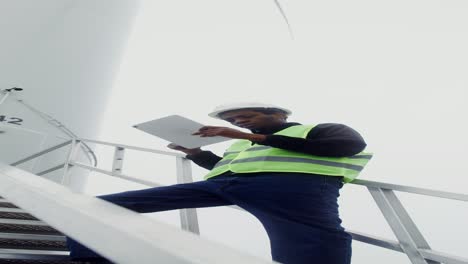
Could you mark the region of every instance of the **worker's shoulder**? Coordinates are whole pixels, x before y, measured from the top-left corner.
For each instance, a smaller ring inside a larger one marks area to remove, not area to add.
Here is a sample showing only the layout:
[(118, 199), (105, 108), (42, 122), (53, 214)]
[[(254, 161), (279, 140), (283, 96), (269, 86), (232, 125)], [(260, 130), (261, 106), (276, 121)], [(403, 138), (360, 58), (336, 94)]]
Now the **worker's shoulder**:
[(320, 123), (314, 126), (316, 127), (313, 128), (327, 129), (331, 128), (336, 129), (343, 129), (350, 128), (350, 127), (344, 124), (338, 123)]
[(310, 131), (309, 136), (319, 136), (317, 135), (326, 136), (338, 136), (336, 135), (346, 136), (361, 137), (359, 133), (354, 129), (347, 125), (339, 123), (321, 123), (319, 124), (318, 124)]

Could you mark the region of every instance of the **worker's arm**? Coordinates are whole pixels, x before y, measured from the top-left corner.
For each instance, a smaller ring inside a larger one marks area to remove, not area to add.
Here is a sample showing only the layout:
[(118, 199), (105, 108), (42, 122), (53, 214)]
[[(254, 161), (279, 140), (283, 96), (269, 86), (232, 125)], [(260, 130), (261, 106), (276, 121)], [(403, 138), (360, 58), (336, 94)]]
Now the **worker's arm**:
[(216, 155), (210, 151), (204, 151), (199, 148), (192, 149), (188, 149), (178, 145), (172, 143), (168, 145), (168, 147), (175, 150), (181, 151), (188, 155), (185, 157), (191, 160), (198, 165), (206, 169), (210, 170), (214, 167), (216, 163), (222, 159), (222, 158)]
[(191, 160), (196, 164), (204, 168), (209, 170), (213, 169), (213, 168), (217, 162), (221, 160), (222, 158), (210, 151), (202, 151), (198, 153), (190, 155), (190, 154), (186, 156), (186, 158)]
[[(207, 126), (194, 133), (194, 135), (199, 135), (203, 137), (221, 136), (238, 139), (246, 139), (258, 144), (299, 152), (320, 156), (335, 157), (344, 157), (354, 155), (364, 150), (366, 144), (361, 135), (353, 129), (343, 124), (333, 124), (320, 124), (316, 126), (310, 131), (305, 139), (280, 135), (267, 135), (251, 133), (246, 133), (232, 128)], [(211, 160), (215, 163), (221, 159), (213, 154), (206, 153), (203, 160)], [(220, 159), (216, 161), (213, 156)], [(200, 165), (201, 166), (207, 168), (206, 166)], [(213, 158), (208, 158), (210, 156)]]
[(366, 146), (365, 141), (359, 133), (353, 129), (343, 124), (320, 124), (314, 127), (309, 133), (305, 139), (279, 135), (267, 135), (264, 140), (255, 142), (258, 144), (299, 152), (320, 156), (337, 157), (342, 157), (351, 156), (363, 151)]

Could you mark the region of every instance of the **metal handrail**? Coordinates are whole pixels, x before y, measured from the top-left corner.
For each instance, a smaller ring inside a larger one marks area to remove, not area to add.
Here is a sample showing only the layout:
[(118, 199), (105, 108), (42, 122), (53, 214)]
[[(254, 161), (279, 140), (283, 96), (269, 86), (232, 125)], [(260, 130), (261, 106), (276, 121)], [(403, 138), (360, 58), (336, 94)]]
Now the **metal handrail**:
[[(346, 229), (346, 233), (347, 232), (352, 235), (354, 240), (380, 247), (388, 249), (402, 253), (405, 253), (398, 241), (391, 240), (384, 238)], [(424, 258), (429, 261), (431, 261), (427, 263), (436, 263), (459, 264), (464, 264), (468, 263), (468, 259), (461, 257), (437, 251), (430, 249), (426, 249), (420, 248), (419, 251)]]
[[(135, 263), (135, 256), (138, 256), (138, 263), (145, 264), (152, 264), (156, 261), (162, 263), (187, 264), (212, 264), (225, 263), (230, 264), (247, 263), (260, 264), (273, 263), (237, 251), (216, 243), (203, 239), (198, 236), (180, 230), (170, 225), (158, 222), (134, 212), (96, 198), (74, 193), (65, 187), (15, 167), (0, 163), (0, 195), (62, 232), (85, 244), (90, 248), (107, 258), (118, 263)], [(37, 206), (46, 204), (48, 206)]]
[(173, 152), (162, 150), (146, 148), (127, 145), (115, 143), (94, 140), (90, 139), (78, 138), (76, 139), (82, 142), (86, 142), (103, 145), (115, 147), (119, 147), (121, 148), (128, 149), (145, 152), (158, 154), (171, 156), (180, 157), (184, 157), (186, 156), (177, 152)]
[[(72, 139), (74, 140), (70, 140), (63, 142), (59, 144), (46, 149), (30, 155), (22, 159), (17, 161), (10, 164), (12, 166), (17, 166), (24, 163), (32, 160), (42, 156), (58, 149), (71, 145), (70, 152), (74, 151), (73, 150), (73, 146), (76, 144), (76, 140)], [(64, 175), (64, 179), (66, 174), (69, 166), (69, 161), (66, 161), (66, 162), (49, 168), (42, 171), (36, 173), (36, 175), (41, 176), (61, 169), (65, 169)]]
[(462, 201), (468, 201), (468, 194), (463, 194), (444, 191), (435, 190), (424, 188), (392, 184), (374, 181), (357, 179), (350, 183), (357, 185), (362, 185), (368, 187), (373, 187), (398, 191), (429, 196)]
[(34, 159), (41, 156), (53, 151), (69, 145), (72, 143), (72, 140), (67, 140), (69, 141), (64, 142), (46, 149), (30, 155), (22, 159), (17, 161), (10, 164), (12, 166), (16, 166), (26, 162)]
[[(15, 98), (17, 102), (21, 104), (37, 115), (41, 118), (61, 131), (67, 135), (72, 139), (75, 139), (79, 137), (69, 129), (62, 123), (58, 120), (47, 114), (35, 108), (29, 104), (20, 99)], [(83, 148), (87, 158), (89, 159), (90, 163), (94, 164), (94, 166), (97, 166), (98, 161), (96, 156), (92, 149), (85, 143), (84, 143), (80, 146)]]
[(115, 175), (112, 171), (108, 171), (90, 166), (79, 162), (72, 162), (69, 164), (75, 167), (93, 171), (96, 172), (119, 178), (148, 186), (152, 187), (156, 187), (163, 186), (162, 184), (150, 181), (142, 180), (135, 177), (128, 176), (121, 174)]
[[(359, 185), (367, 187), (385, 218), (391, 227), (398, 240), (394, 241), (350, 230), (345, 230), (351, 234), (354, 240), (404, 253), (408, 256), (411, 262), (415, 264), (437, 264), (441, 263), (454, 264), (468, 264), (468, 259), (439, 252), (431, 249), (421, 233), (416, 226), (393, 191), (405, 192), (448, 199), (463, 201), (468, 201), (468, 195), (464, 194), (400, 185), (386, 183), (366, 180), (355, 180), (351, 184)], [(113, 170), (109, 171), (98, 169), (73, 162), (75, 166), (107, 174), (113, 176), (127, 179), (133, 181), (134, 177), (126, 176), (122, 176), (123, 153), (125, 149), (129, 149), (159, 154), (175, 156), (181, 158), (181, 154), (166, 151), (136, 147), (113, 143), (83, 139), (79, 140), (116, 147), (116, 151), (114, 158)], [(152, 181), (148, 186), (155, 186)], [(145, 184), (140, 179), (139, 182)]]
[[(437, 264), (441, 263), (454, 264), (468, 264), (468, 259), (433, 250), (429, 246), (420, 232), (393, 191), (403, 192), (455, 200), (464, 201), (468, 201), (468, 195), (464, 194), (448, 192), (416, 187), (392, 184), (366, 180), (355, 180), (351, 184), (359, 185), (367, 187), (398, 240), (398, 241), (389, 240), (360, 232), (346, 229), (350, 233), (355, 240), (380, 247), (404, 253), (408, 256), (411, 262), (415, 264)], [(77, 145), (72, 145), (74, 147), (85, 142), (115, 147), (114, 159), (111, 171), (94, 167), (69, 159), (68, 165), (71, 166), (101, 173), (153, 187), (162, 185), (158, 183), (144, 180), (122, 174), (122, 169), (124, 158), (124, 154), (126, 149), (171, 156), (175, 157), (178, 162), (178, 182), (191, 182), (191, 173), (188, 169), (190, 161), (184, 158), (184, 155), (175, 152), (131, 146), (87, 139), (77, 139)], [(189, 209), (187, 210), (181, 210), (181, 220), (183, 229), (197, 234), (199, 231), (196, 209)]]
[(66, 163), (61, 164), (57, 165), (45, 170), (41, 171), (37, 173), (36, 174), (36, 175), (41, 176), (45, 175), (58, 170), (63, 169), (66, 165)]
[[(0, 95), (4, 95), (0, 99), (0, 105), (9, 98), (9, 97), (16, 101), (45, 121), (51, 125), (55, 127), (66, 135), (73, 140), (79, 137), (69, 129), (62, 123), (58, 120), (47, 114), (37, 109), (23, 100), (17, 98), (14, 93), (13, 95), (10, 91), (0, 90)], [(91, 148), (86, 144), (82, 144), (81, 147), (92, 165), (93, 163), (97, 167), (97, 158), (95, 154)]]
[[(373, 187), (392, 190), (435, 197), (456, 200), (464, 201), (468, 201), (468, 194), (464, 194), (430, 189), (401, 185), (387, 183), (367, 180), (360, 179), (356, 179), (349, 184), (351, 184), (364, 186), (369, 187)], [(180, 153), (156, 149), (146, 148), (116, 143), (94, 140), (90, 139), (78, 138), (77, 141), (82, 142), (86, 142), (103, 145), (110, 146), (117, 148), (129, 149), (139, 151), (164, 155), (179, 157), (185, 157), (185, 155)], [(92, 168), (89, 166), (85, 166), (89, 169)], [(110, 174), (112, 172), (107, 172)]]
[[(81, 138), (77, 140), (78, 144), (85, 142), (115, 147), (114, 157), (111, 172), (93, 167), (69, 159), (69, 164), (74, 167), (87, 169), (119, 178), (124, 179), (152, 187), (161, 186), (161, 184), (155, 182), (142, 180), (135, 177), (126, 176), (122, 174), (122, 168), (124, 157), (124, 151), (127, 149), (150, 153), (172, 156), (176, 158), (177, 178), (178, 183), (185, 183), (193, 181), (191, 173), (190, 161), (185, 158), (182, 154), (175, 152), (153, 149), (138, 147), (120, 144)], [(180, 215), (181, 225), (182, 229), (199, 235), (198, 217), (195, 209), (180, 209)]]

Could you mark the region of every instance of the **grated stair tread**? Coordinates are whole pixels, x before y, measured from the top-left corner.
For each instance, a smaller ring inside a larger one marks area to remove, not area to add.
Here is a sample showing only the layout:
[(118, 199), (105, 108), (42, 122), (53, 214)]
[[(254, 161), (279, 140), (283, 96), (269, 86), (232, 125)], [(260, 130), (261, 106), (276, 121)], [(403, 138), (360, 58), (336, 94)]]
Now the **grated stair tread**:
[[(1, 219), (12, 220), (20, 220), (16, 223), (0, 223), (0, 233), (14, 233), (33, 234), (56, 235), (62, 235), (60, 232), (51, 227), (46, 225), (42, 225), (23, 223), (18, 223), (22, 220), (33, 221), (38, 221), (38, 219), (24, 211), (20, 209), (15, 205), (0, 197), (0, 221)], [(14, 209), (8, 209), (12, 207)], [(3, 207), (3, 212), (1, 209)]]
[(53, 228), (49, 226), (26, 225), (18, 224), (4, 224), (0, 223), (0, 232), (9, 233), (20, 233), (41, 234), (47, 234), (60, 235), (61, 233)]
[(0, 207), (7, 208), (18, 208), (17, 206), (11, 203), (7, 202), (0, 202)]
[[(40, 225), (38, 219), (6, 200), (0, 197), (0, 219), (5, 219), (3, 223), (0, 223), (0, 233), (3, 237), (0, 236), (0, 264), (97, 264), (100, 262), (93, 262), (70, 260), (68, 254), (68, 248), (66, 247), (65, 236), (57, 230), (47, 225)], [(23, 238), (22, 236), (46, 235), (45, 237), (34, 237), (32, 240)], [(31, 223), (26, 222), (31, 219)], [(9, 221), (13, 223), (5, 223)], [(46, 236), (51, 235), (51, 237)]]
[(27, 213), (9, 212), (0, 212), (0, 218), (9, 219), (14, 219), (31, 220), (38, 220), (38, 219), (31, 215)]
[(26, 260), (18, 259), (0, 259), (0, 264), (86, 264), (90, 262), (73, 261), (69, 260), (34, 260), (30, 259)]
[(68, 249), (66, 245), (65, 241), (55, 241), (33, 240), (11, 239), (1, 239), (0, 237), (0, 248), (21, 249), (26, 249), (49, 250), (60, 250), (67, 251)]

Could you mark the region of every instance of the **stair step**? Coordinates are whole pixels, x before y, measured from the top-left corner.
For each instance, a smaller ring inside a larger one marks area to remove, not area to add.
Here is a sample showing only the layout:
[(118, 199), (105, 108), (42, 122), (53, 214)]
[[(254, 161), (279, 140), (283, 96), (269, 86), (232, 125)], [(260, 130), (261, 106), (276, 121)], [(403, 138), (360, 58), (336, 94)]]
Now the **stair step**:
[(89, 262), (70, 260), (68, 249), (66, 246), (66, 238), (63, 234), (34, 217), (24, 210), (18, 207), (0, 196), (0, 264), (88, 264)]
[(25, 225), (44, 226), (48, 226), (47, 224), (41, 221), (36, 220), (32, 220), (14, 219), (1, 219), (0, 217), (0, 224), (12, 224)]
[(19, 208), (13, 204), (8, 202), (7, 200), (0, 197), (0, 233), (16, 233), (33, 234), (56, 235), (62, 235), (60, 232), (47, 225), (47, 224), (39, 220), (22, 209)]
[(8, 239), (0, 238), (0, 248), (19, 249), (31, 249), (50, 250), (61, 251), (61, 250), (65, 251), (69, 250), (67, 249), (65, 241), (57, 241), (35, 240), (12, 239)]
[(0, 206), (0, 212), (7, 212), (22, 213), (28, 213), (24, 210), (19, 208), (1, 208)]
[(0, 207), (5, 208), (18, 208), (17, 206), (3, 199), (0, 199)]
[(28, 225), (22, 224), (4, 223), (0, 223), (0, 232), (5, 233), (21, 233), (26, 234), (24, 233), (30, 234), (59, 235), (62, 234), (58, 231), (49, 226), (39, 225)]
[(35, 240), (56, 241), (62, 241), (62, 242), (66, 241), (66, 237), (62, 235), (53, 235), (35, 234), (15, 233), (0, 233), (0, 239), (14, 239), (31, 240)]
[(38, 219), (31, 215), (27, 213), (19, 212), (1, 212), (0, 210), (0, 218), (3, 219), (14, 219), (31, 220), (38, 220)]
[(66, 246), (66, 238), (63, 234), (34, 217), (24, 210), (18, 207), (0, 196), (0, 264), (88, 264), (89, 262), (70, 260), (68, 249)]
[[(40, 264), (44, 263), (53, 264), (51, 263), (64, 264), (74, 264), (83, 263), (75, 261), (73, 263), (69, 258), (69, 252), (63, 251), (37, 250), (19, 249), (0, 249), (0, 263), (19, 263), (23, 264), (30, 263)], [(16, 260), (18, 262), (12, 262)]]
[(66, 260), (33, 260), (15, 259), (2, 259), (1, 258), (0, 263), (5, 264), (86, 264), (90, 262), (81, 262)]

